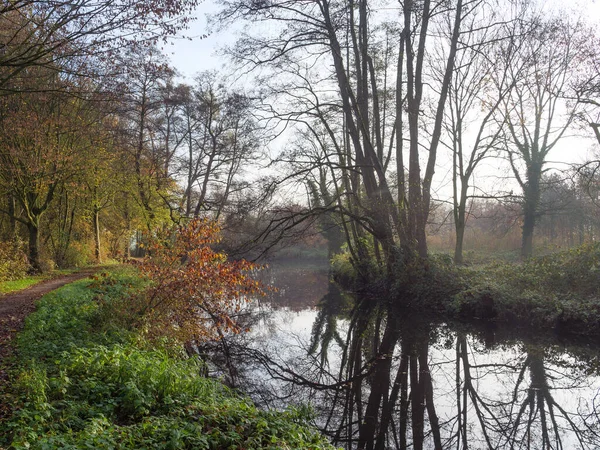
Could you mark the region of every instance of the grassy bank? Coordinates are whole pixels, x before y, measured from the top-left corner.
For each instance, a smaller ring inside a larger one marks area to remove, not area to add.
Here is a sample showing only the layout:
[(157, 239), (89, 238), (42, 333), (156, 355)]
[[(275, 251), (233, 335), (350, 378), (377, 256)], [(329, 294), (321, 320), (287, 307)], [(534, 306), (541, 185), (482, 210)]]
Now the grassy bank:
[(445, 306), (448, 312), (458, 317), (476, 317), (543, 330), (558, 332), (562, 334), (589, 335), (600, 335), (600, 244), (596, 243), (532, 259), (520, 264), (497, 263), (477, 268), (462, 269), (458, 272), (461, 280), (461, 288), (459, 292), (451, 296), (451, 301)]
[[(357, 288), (368, 291), (373, 286), (380, 291), (382, 286), (387, 286), (388, 295), (397, 303), (398, 307), (441, 314), (445, 317), (469, 321), (482, 319), (495, 322), (501, 325), (520, 326), (538, 330), (577, 335), (600, 335), (600, 242), (532, 259), (522, 263), (500, 262), (470, 266), (455, 266), (448, 255), (431, 255), (426, 261), (417, 261), (398, 270), (391, 280), (385, 280), (383, 276), (375, 277), (372, 286), (361, 286)], [(343, 286), (356, 288), (356, 278), (349, 263), (342, 256), (333, 259), (334, 276)]]
[(37, 311), (28, 318), (25, 329), (18, 337), (17, 347), (18, 355), (12, 392), (6, 393), (15, 405), (14, 416), (0, 424), (0, 446), (38, 449), (75, 448), (238, 449), (332, 448), (321, 435), (306, 425), (307, 413), (303, 408), (280, 412), (268, 412), (257, 409), (251, 401), (229, 390), (218, 381), (200, 376), (204, 369), (201, 362), (195, 358), (186, 358), (178, 347), (146, 341), (138, 331), (125, 328), (119, 315), (126, 305), (128, 295), (142, 287), (142, 283), (132, 270), (113, 269), (110, 274), (95, 281), (83, 280), (57, 290), (41, 299)]
[(12, 280), (4, 281), (0, 282), (0, 294), (4, 294), (14, 292), (25, 289), (34, 285), (46, 279), (40, 275), (38, 276), (30, 276), (17, 280)]

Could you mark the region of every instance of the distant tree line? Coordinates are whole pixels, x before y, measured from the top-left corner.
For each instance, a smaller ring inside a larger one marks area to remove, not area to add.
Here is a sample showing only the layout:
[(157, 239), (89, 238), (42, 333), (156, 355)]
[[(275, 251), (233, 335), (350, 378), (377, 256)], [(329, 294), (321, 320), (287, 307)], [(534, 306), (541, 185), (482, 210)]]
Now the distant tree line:
[[(569, 173), (553, 173), (542, 178), (541, 185), (540, 204), (533, 241), (540, 254), (600, 240), (600, 210), (597, 204), (597, 195), (598, 179), (592, 181), (583, 173), (572, 178)], [(475, 251), (480, 258), (486, 253), (490, 254), (509, 253), (520, 248), (523, 222), (521, 199), (516, 196), (502, 199), (470, 199), (467, 204), (465, 215), (466, 219), (464, 251)], [(455, 224), (451, 206), (443, 202), (439, 202), (434, 205), (428, 227), (428, 234), (433, 252), (451, 252), (455, 247), (456, 241)]]

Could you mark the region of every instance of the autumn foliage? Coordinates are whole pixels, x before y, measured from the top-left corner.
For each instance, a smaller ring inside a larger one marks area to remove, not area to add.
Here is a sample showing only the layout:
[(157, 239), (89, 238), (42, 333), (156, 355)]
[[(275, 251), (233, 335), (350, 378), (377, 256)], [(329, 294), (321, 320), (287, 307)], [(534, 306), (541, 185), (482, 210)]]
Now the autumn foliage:
[(220, 338), (226, 333), (245, 331), (236, 318), (244, 305), (253, 297), (264, 295), (263, 286), (252, 277), (252, 273), (258, 270), (259, 266), (244, 260), (236, 261), (228, 261), (227, 256), (212, 249), (211, 244), (218, 242), (220, 229), (216, 223), (205, 219), (195, 219), (179, 227), (175, 231), (153, 239), (148, 247), (148, 255), (140, 265), (141, 271), (150, 281), (150, 285), (140, 302), (140, 313), (148, 327), (149, 334), (166, 335), (177, 338), (183, 341), (215, 339)]

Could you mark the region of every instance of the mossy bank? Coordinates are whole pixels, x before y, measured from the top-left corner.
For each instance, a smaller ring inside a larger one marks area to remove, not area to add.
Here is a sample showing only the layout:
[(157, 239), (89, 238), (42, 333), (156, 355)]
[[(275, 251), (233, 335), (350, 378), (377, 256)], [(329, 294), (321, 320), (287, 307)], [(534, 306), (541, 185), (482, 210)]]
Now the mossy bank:
[(332, 449), (323, 436), (307, 424), (310, 414), (308, 408), (292, 408), (283, 412), (270, 412), (257, 409), (250, 400), (231, 391), (217, 380), (202, 377), (204, 366), (197, 358), (188, 358), (178, 346), (146, 340), (138, 329), (127, 329), (119, 316), (126, 306), (128, 295), (142, 288), (143, 283), (132, 269), (114, 269), (97, 280), (82, 280), (62, 288), (42, 298), (17, 339), (17, 358), (12, 371), (13, 383), (10, 392), (3, 393), (14, 405), (13, 416), (0, 423), (0, 447), (11, 448), (53, 449), (57, 448), (150, 449)]
[(394, 303), (397, 308), (436, 314), (448, 318), (468, 321), (479, 320), (491, 321), (501, 326), (519, 326), (540, 331), (571, 335), (600, 336), (600, 243), (593, 243), (565, 251), (530, 259), (522, 263), (492, 262), (484, 265), (456, 266), (448, 255), (431, 255), (428, 259), (415, 261), (399, 268), (390, 276), (375, 274), (367, 284), (358, 282), (346, 257), (342, 255), (334, 257), (332, 266), (335, 279), (343, 286), (379, 301), (383, 298)]

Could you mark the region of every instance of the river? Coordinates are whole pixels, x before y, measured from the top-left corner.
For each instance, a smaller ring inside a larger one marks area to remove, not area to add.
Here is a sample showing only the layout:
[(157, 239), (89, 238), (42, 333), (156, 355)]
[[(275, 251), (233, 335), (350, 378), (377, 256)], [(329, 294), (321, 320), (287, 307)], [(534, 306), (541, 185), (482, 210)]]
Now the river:
[(281, 409), (296, 405), (310, 405), (314, 414), (314, 422), (338, 446), (350, 449), (600, 449), (600, 346), (594, 343), (561, 341), (555, 336), (530, 335), (526, 330), (500, 330), (483, 323), (477, 326), (445, 322), (440, 319), (405, 313), (390, 313), (384, 309), (363, 308), (358, 312), (352, 308), (356, 300), (329, 282), (326, 265), (295, 262), (275, 265), (264, 274), (266, 280), (280, 289), (252, 307), (248, 317), (251, 322), (251, 331), (220, 344), (230, 357), (230, 364), (221, 364), (222, 374), (264, 407)]

